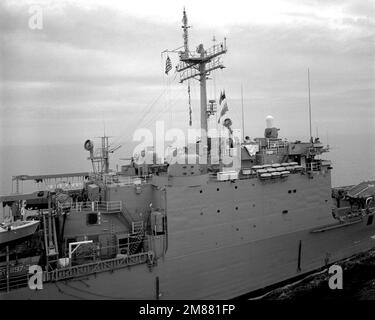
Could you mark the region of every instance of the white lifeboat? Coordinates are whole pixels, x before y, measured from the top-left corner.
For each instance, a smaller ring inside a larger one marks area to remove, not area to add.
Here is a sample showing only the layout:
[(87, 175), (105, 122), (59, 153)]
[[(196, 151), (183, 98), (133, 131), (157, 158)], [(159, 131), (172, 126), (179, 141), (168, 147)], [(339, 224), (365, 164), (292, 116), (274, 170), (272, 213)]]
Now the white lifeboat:
[(299, 165), (295, 165), (297, 166), (294, 166), (294, 170), (297, 171), (302, 171), (303, 167)]
[(271, 174), (271, 178), (273, 179), (280, 178), (281, 174), (280, 172), (274, 172)]
[(260, 174), (260, 179), (265, 180), (269, 179), (273, 176), (272, 175), (271, 173), (264, 173)]
[(289, 176), (290, 172), (291, 171), (286, 171), (288, 170), (280, 172), (281, 176), (281, 177), (285, 177)]

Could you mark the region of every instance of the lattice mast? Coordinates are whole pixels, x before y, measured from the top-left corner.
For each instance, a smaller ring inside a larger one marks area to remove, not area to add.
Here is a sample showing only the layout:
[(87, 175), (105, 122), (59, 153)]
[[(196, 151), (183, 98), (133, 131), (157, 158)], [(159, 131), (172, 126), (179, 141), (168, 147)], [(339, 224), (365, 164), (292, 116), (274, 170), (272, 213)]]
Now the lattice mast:
[(90, 156), (89, 156), (88, 160), (91, 160), (94, 173), (104, 174), (108, 174), (110, 170), (109, 165), (109, 154), (114, 152), (122, 146), (120, 145), (112, 148), (109, 144), (109, 136), (104, 135), (101, 139), (101, 148), (94, 151), (94, 143), (90, 140), (86, 140), (84, 144), (85, 149), (90, 152)]
[[(180, 62), (176, 69), (180, 74), (180, 83), (192, 78), (200, 81), (200, 116), (201, 142), (203, 149), (206, 153), (207, 147), (207, 132), (208, 126), (207, 121), (210, 110), (207, 109), (207, 94), (206, 81), (210, 72), (219, 68), (221, 69), (225, 67), (221, 61), (221, 55), (227, 52), (225, 37), (223, 42), (214, 45), (206, 51), (201, 43), (197, 48), (196, 55), (189, 51), (188, 34), (188, 30), (191, 26), (188, 26), (188, 21), (185, 9), (184, 8), (182, 23), (184, 46), (184, 51), (180, 51), (179, 54)], [(207, 162), (207, 153), (205, 156)]]

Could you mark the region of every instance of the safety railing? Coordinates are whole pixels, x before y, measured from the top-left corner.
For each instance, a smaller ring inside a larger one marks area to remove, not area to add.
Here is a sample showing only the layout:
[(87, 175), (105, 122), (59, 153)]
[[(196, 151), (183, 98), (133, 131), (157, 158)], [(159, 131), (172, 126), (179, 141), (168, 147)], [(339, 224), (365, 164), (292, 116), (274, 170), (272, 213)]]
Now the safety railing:
[(29, 277), (27, 273), (21, 275), (9, 277), (8, 279), (6, 278), (0, 278), (0, 291), (8, 291), (22, 287), (23, 287), (27, 286), (29, 279)]
[(143, 252), (131, 255), (125, 255), (111, 259), (93, 262), (85, 264), (54, 270), (49, 272), (45, 272), (45, 277), (46, 281), (58, 281), (66, 279), (79, 277), (100, 272), (109, 271), (122, 268), (153, 261), (153, 252), (149, 251), (150, 252)]
[[(136, 265), (154, 261), (153, 260), (153, 252), (149, 251), (130, 255), (122, 255), (113, 259), (103, 260), (88, 263), (70, 267), (60, 269), (56, 269), (52, 271), (43, 271), (43, 281), (58, 281), (66, 279), (89, 275), (95, 273), (113, 270)], [(0, 292), (7, 292), (18, 288), (25, 287), (28, 285), (30, 275), (27, 270), (29, 266), (25, 266), (25, 271), (20, 274), (11, 275), (12, 273), (0, 275)]]
[(50, 184), (46, 185), (48, 190), (52, 190), (61, 189), (65, 191), (74, 190), (79, 190), (84, 188), (84, 183), (82, 182), (75, 182), (71, 183), (67, 182), (63, 182), (55, 184)]
[[(16, 266), (12, 266), (7, 269), (6, 266), (0, 268), (0, 292), (5, 291), (9, 291), (16, 288), (25, 287), (28, 283), (29, 279), (29, 275), (28, 271), (29, 265), (25, 265), (24, 264)], [(18, 270), (19, 268), (21, 271), (20, 273)]]
[(136, 176), (124, 176), (120, 174), (109, 174), (95, 173), (91, 173), (89, 177), (90, 177), (90, 180), (95, 181), (99, 181), (105, 184), (126, 185), (143, 184), (148, 182), (152, 177), (152, 175), (146, 174), (148, 175)]
[(76, 202), (71, 201), (71, 202), (60, 203), (58, 204), (58, 208), (62, 210), (67, 209), (78, 211), (82, 211), (101, 212), (101, 213), (106, 212), (120, 212), (122, 209), (122, 201), (104, 201), (100, 202), (98, 201)]

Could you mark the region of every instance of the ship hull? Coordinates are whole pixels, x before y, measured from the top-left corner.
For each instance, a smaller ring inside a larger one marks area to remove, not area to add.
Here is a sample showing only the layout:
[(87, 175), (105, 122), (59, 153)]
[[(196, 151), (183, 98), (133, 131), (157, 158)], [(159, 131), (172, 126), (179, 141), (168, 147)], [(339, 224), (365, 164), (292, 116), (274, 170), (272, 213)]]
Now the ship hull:
[(342, 227), (314, 233), (309, 229), (288, 234), (231, 246), (221, 247), (215, 250), (197, 252), (193, 254), (170, 257), (166, 255), (163, 259), (159, 259), (157, 265), (150, 270), (145, 264), (117, 270), (110, 272), (104, 272), (78, 279), (48, 283), (44, 283), (42, 290), (35, 291), (25, 288), (14, 290), (0, 295), (0, 299), (156, 299), (156, 276), (160, 279), (160, 299), (228, 299), (237, 297), (251, 292), (301, 275), (313, 271), (326, 265), (363, 252), (375, 247), (375, 226), (364, 221)]

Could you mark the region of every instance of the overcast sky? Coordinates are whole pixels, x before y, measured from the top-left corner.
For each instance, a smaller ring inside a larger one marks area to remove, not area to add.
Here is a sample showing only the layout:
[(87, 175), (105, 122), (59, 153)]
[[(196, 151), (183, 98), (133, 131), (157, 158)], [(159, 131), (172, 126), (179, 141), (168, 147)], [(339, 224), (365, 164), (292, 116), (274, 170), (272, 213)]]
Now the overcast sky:
[[(164, 75), (165, 57), (160, 56), (163, 50), (179, 48), (183, 43), (181, 26), (182, 10), (186, 7), (190, 26), (190, 47), (193, 51), (201, 41), (207, 47), (211, 45), (213, 34), (219, 40), (227, 37), (228, 52), (223, 58), (226, 68), (214, 74), (215, 81), (209, 81), (208, 94), (210, 99), (222, 89), (226, 90), (230, 113), (236, 126), (241, 126), (241, 83), (244, 91), (246, 133), (253, 137), (263, 135), (266, 115), (270, 114), (274, 116), (283, 136), (305, 139), (308, 135), (308, 110), (307, 67), (311, 74), (311, 95), (313, 110), (313, 132), (317, 127), (322, 137), (339, 132), (350, 134), (375, 134), (375, 1), (360, 0), (221, 1), (140, 1), (57, 1), (17, 1), (0, 1), (0, 145), (22, 144), (81, 143), (84, 139), (103, 134), (103, 128), (118, 141), (129, 139), (136, 128), (148, 127), (152, 129), (156, 119), (167, 119), (169, 127), (188, 127), (187, 84), (179, 84), (172, 70), (169, 76)], [(29, 29), (29, 7), (36, 3), (43, 9), (43, 30)], [(199, 94), (198, 83), (194, 83), (192, 88), (193, 102), (193, 125), (199, 125), (198, 99)], [(177, 56), (171, 52), (170, 57), (174, 67), (177, 62)]]

